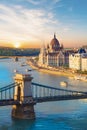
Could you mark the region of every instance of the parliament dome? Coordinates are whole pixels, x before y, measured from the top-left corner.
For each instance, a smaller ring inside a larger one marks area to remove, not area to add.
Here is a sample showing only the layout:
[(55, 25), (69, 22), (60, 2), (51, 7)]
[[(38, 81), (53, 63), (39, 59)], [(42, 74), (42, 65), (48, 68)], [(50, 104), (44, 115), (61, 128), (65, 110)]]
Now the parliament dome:
[(53, 50), (56, 51), (60, 50), (60, 45), (58, 40), (57, 39), (55, 34), (54, 33), (54, 38), (51, 40), (50, 45)]

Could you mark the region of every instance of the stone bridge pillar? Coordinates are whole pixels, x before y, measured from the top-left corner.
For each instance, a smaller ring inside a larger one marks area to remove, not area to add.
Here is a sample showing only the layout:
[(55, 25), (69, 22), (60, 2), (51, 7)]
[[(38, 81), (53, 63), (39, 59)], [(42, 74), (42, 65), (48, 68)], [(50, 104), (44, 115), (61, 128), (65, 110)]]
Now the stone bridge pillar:
[(12, 116), (13, 118), (26, 119), (34, 119), (35, 117), (34, 107), (35, 103), (32, 96), (31, 83), (31, 82), (33, 78), (32, 79), (31, 75), (27, 74), (16, 74), (14, 78), (16, 83), (20, 84), (15, 87), (14, 98), (15, 101), (18, 101), (18, 104), (14, 105), (13, 104), (12, 112)]

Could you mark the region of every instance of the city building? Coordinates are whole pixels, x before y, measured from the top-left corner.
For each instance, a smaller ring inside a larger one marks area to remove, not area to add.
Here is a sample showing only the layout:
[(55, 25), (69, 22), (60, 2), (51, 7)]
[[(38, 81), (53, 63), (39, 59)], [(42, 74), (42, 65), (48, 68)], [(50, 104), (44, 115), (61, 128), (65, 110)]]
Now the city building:
[(87, 53), (83, 55), (82, 58), (82, 69), (81, 67), (82, 71), (87, 71)]
[(70, 54), (69, 57), (69, 68), (76, 70), (87, 71), (87, 54), (85, 50), (86, 49), (80, 48), (82, 49), (78, 49), (80, 50), (76, 53)]
[(54, 38), (51, 40), (50, 44), (46, 45), (48, 46), (46, 48), (43, 44), (43, 47), (41, 47), (40, 54), (39, 53), (39, 58), (38, 65), (41, 66), (47, 67), (48, 66), (56, 67), (63, 66), (66, 64), (68, 64), (69, 60), (67, 59), (69, 59), (67, 54), (64, 53), (64, 49), (62, 44), (61, 46), (57, 38), (56, 39), (56, 35), (54, 33)]

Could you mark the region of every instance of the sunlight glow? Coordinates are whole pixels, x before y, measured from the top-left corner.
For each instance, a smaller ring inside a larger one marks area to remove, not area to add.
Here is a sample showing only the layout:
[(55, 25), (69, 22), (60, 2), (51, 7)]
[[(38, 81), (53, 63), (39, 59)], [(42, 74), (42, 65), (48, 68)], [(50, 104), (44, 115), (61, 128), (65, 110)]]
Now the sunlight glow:
[(14, 45), (15, 48), (19, 48), (20, 46), (20, 42), (15, 42)]

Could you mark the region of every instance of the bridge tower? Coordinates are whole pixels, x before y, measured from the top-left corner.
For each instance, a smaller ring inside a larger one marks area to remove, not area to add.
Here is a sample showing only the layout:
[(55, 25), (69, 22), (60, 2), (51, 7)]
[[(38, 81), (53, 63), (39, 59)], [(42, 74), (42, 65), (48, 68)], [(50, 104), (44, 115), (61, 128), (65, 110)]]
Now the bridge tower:
[(32, 96), (31, 83), (31, 82), (33, 78), (32, 79), (31, 75), (27, 74), (16, 74), (14, 78), (16, 83), (20, 84), (16, 86), (15, 89), (14, 96), (14, 100), (20, 102), (16, 105), (13, 105), (12, 112), (12, 116), (13, 118), (26, 119), (34, 119), (35, 117), (34, 107), (35, 103)]

